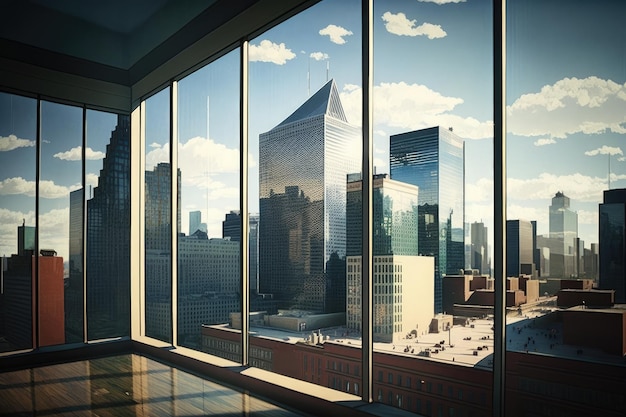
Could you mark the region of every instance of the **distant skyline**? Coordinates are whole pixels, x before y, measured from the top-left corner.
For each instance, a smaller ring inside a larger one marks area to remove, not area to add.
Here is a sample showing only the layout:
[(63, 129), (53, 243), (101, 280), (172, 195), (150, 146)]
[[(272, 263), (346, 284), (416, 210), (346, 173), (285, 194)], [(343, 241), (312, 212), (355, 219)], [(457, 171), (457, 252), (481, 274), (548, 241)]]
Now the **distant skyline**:
[[(550, 200), (558, 190), (570, 197), (579, 220), (579, 234), (587, 247), (598, 240), (598, 206), (608, 185), (609, 157), (611, 170), (611, 188), (626, 188), (626, 70), (624, 58), (626, 4), (605, 0), (594, 2), (574, 0), (564, 3), (532, 0), (508, 3), (507, 39), (508, 219), (537, 220), (539, 234), (547, 234)], [(483, 221), (492, 234), (493, 175), (492, 170), (492, 47), (491, 0), (441, 1), (388, 0), (374, 2), (374, 98), (375, 164), (379, 173), (388, 173), (389, 135), (437, 125), (451, 128), (466, 141), (466, 222)], [(258, 134), (270, 130), (330, 78), (335, 78), (349, 122), (360, 123), (361, 74), (360, 69), (361, 37), (360, 2), (355, 0), (325, 0), (250, 41), (250, 156), (249, 200), (251, 212), (258, 212)], [(210, 237), (220, 237), (223, 215), (239, 208), (239, 126), (238, 101), (239, 53), (236, 49), (210, 64), (210, 77), (197, 72), (179, 82), (179, 162), (182, 174), (182, 231), (188, 231), (188, 211), (201, 210)], [(16, 251), (15, 232), (25, 218), (27, 225), (34, 225), (36, 111), (33, 99), (8, 99), (4, 93), (0, 102), (0, 254), (9, 255)], [(56, 104), (43, 106), (43, 174), (40, 183), (42, 230), (51, 245), (66, 258), (70, 191), (80, 188), (79, 164), (80, 138), (80, 108)], [(101, 112), (89, 111), (87, 184), (93, 186), (112, 127)], [(153, 120), (148, 127), (146, 164), (159, 161), (169, 146), (166, 120)], [(198, 161), (198, 149), (211, 156)], [(157, 108), (164, 104), (160, 98), (153, 99)]]

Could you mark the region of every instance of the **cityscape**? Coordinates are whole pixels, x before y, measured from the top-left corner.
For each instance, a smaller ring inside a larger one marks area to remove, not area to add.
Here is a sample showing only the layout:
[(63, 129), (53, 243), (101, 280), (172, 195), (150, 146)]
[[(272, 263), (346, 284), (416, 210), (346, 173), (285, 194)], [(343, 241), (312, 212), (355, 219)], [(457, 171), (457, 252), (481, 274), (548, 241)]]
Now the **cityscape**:
[[(237, 362), (241, 359), (243, 238), (247, 243), (251, 366), (361, 396), (362, 243), (362, 199), (360, 95), (353, 58), (360, 34), (349, 12), (357, 3), (325, 1), (250, 42), (251, 80), (281, 79), (285, 66), (295, 61), (308, 80), (285, 78), (285, 84), (268, 94), (268, 82), (250, 83), (251, 103), (265, 110), (251, 116), (250, 153), (247, 157), (249, 213), (242, 214), (237, 95), (235, 69), (239, 58), (235, 50), (179, 81), (180, 142), (170, 144), (170, 92), (167, 88), (146, 99), (140, 192), (131, 188), (131, 118), (49, 102), (42, 105), (41, 163), (36, 157), (34, 137), (35, 100), (0, 91), (0, 160), (6, 161), (0, 180), (2, 227), (1, 231), (0, 352), (126, 337), (131, 333), (131, 222), (131, 200), (141, 194), (145, 336)], [(623, 380), (626, 352), (626, 176), (623, 151), (624, 119), (613, 108), (624, 110), (626, 84), (620, 71), (597, 73), (581, 72), (517, 76), (507, 107), (510, 137), (506, 233), (506, 340), (508, 409), (556, 415), (619, 415), (626, 407)], [(490, 415), (491, 409), (494, 333), (492, 121), (478, 86), (460, 99), (444, 87), (449, 68), (439, 77), (432, 68), (418, 68), (424, 84), (400, 78), (407, 75), (392, 65), (379, 71), (374, 87), (375, 113), (372, 230), (374, 400), (422, 415)], [(381, 59), (398, 59), (381, 45), (418, 40), (433, 59), (441, 57), (432, 43), (464, 34), (476, 21), (456, 27), (464, 10), (475, 18), (487, 2), (418, 2), (376, 3)], [(317, 43), (294, 38), (293, 52), (282, 43), (300, 22), (323, 22), (329, 11), (339, 12), (335, 24), (316, 29)], [(467, 77), (484, 84), (480, 49), (467, 64)], [(410, 103), (411, 117), (393, 103), (413, 94), (420, 103)], [(437, 26), (435, 7), (457, 9)], [(6, 155), (23, 154), (21, 165)]]

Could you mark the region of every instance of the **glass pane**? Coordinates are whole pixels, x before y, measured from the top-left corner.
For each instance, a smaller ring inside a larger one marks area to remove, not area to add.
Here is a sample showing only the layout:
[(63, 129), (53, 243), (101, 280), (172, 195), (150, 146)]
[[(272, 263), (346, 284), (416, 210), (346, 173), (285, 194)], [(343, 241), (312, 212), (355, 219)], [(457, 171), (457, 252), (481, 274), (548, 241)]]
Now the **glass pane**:
[[(348, 332), (346, 325), (346, 258), (348, 241), (346, 236), (347, 174), (359, 175), (361, 162), (360, 100), (352, 100), (348, 93), (361, 86), (361, 36), (360, 1), (323, 1), (251, 41), (250, 48), (250, 146), (255, 164), (250, 167), (250, 207), (259, 214), (258, 233), (258, 297), (251, 300), (251, 364), (320, 385), (359, 394), (360, 352), (353, 348), (361, 342), (356, 335), (352, 340), (353, 345), (340, 353), (349, 364), (350, 374), (342, 375), (328, 371), (331, 360), (322, 344), (329, 339), (342, 340)], [(274, 336), (272, 344), (261, 336)], [(332, 24), (327, 19), (333, 15)]]
[(522, 2), (507, 1), (507, 193), (507, 277), (507, 414), (532, 415), (621, 415), (625, 407), (624, 356), (626, 352), (623, 305), (626, 301), (624, 263), (626, 258), (625, 245), (626, 166), (624, 156), (626, 140), (626, 69), (625, 65), (626, 31), (622, 17), (626, 12), (626, 3), (607, 0), (594, 2), (566, 1), (545, 2), (533, 0)]
[[(374, 254), (373, 327), (374, 353), (373, 386), (374, 400), (423, 415), (489, 415), (491, 411), (491, 383), (490, 362), (493, 344), (493, 288), (489, 274), (488, 232), (492, 227), (492, 139), (493, 135), (492, 74), (492, 1), (455, 2), (405, 1), (374, 1), (374, 140), (376, 172), (374, 187), (373, 228)], [(465, 255), (471, 251), (471, 231), (481, 229), (483, 240), (479, 242), (485, 265), (481, 266)]]
[(88, 339), (95, 339), (128, 336), (130, 327), (130, 158), (130, 116), (94, 111), (87, 111), (86, 162), (86, 193), (87, 233), (86, 258)]
[(181, 227), (178, 242), (178, 343), (183, 346), (223, 356), (236, 361), (241, 361), (241, 353), (239, 348), (226, 351), (202, 346), (202, 330), (204, 326), (228, 324), (231, 314), (240, 316), (241, 273), (240, 262), (241, 221), (239, 197), (239, 175), (240, 169), (239, 134), (239, 79), (240, 54), (237, 49), (179, 81), (179, 132), (178, 161), (181, 174)]
[(39, 246), (40, 250), (39, 263), (39, 346), (45, 346), (65, 343), (67, 333), (67, 342), (83, 341), (83, 267), (82, 263), (83, 249), (82, 239), (83, 209), (82, 164), (83, 109), (76, 107), (41, 101), (41, 151), (39, 193)]
[(29, 348), (33, 347), (32, 286), (33, 276), (32, 256), (35, 249), (35, 214), (37, 115), (37, 100), (4, 93), (0, 93), (0, 253), (2, 257), (0, 284), (0, 352)]
[[(172, 198), (171, 187), (172, 175), (170, 161), (170, 89), (166, 88), (145, 101), (145, 133), (146, 137), (145, 152), (145, 304), (145, 335), (172, 343), (172, 283), (171, 268), (172, 256), (171, 252), (172, 226)], [(180, 211), (176, 219), (180, 231)], [(180, 181), (180, 169), (177, 179)]]

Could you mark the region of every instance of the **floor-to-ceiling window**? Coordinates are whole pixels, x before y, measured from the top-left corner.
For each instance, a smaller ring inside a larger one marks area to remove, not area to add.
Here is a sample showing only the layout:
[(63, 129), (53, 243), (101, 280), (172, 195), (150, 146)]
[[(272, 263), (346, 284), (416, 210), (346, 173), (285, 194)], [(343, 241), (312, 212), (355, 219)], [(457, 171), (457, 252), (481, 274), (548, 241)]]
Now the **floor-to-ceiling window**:
[(0, 193), (1, 197), (0, 210), (2, 214), (0, 243), (2, 259), (0, 290), (0, 327), (1, 339), (0, 352), (33, 348), (33, 314), (32, 309), (33, 297), (31, 256), (35, 249), (36, 202), (37, 120), (37, 100), (12, 94), (0, 93)]
[[(359, 1), (323, 1), (250, 40), (249, 51), (249, 99), (250, 122), (249, 134), (250, 152), (248, 201), (251, 212), (258, 216), (258, 273), (256, 294), (250, 300), (251, 317), (250, 364), (335, 389), (360, 395), (360, 325), (360, 305), (354, 305), (350, 313), (354, 326), (346, 323), (346, 272), (350, 238), (347, 234), (347, 196), (350, 178), (359, 178), (361, 158), (361, 102), (353, 93), (361, 84), (361, 17)], [(341, 357), (329, 357), (326, 346), (336, 343), (341, 347)], [(350, 300), (359, 304), (359, 298), (354, 293)]]
[(204, 351), (237, 361), (241, 360), (240, 344), (235, 339), (226, 344), (202, 343), (203, 327), (233, 323), (235, 328), (241, 320), (241, 252), (243, 216), (240, 209), (240, 70), (240, 52), (236, 49), (178, 81), (178, 168), (180, 172), (180, 195), (177, 268), (178, 274), (178, 343), (182, 346)]
[[(624, 303), (624, 206), (626, 202), (626, 166), (624, 160), (626, 137), (626, 73), (625, 60), (626, 32), (621, 18), (626, 10), (620, 1), (575, 2), (509, 1), (507, 5), (507, 104), (507, 265), (506, 324), (508, 412), (523, 415), (558, 413), (572, 415), (612, 414), (624, 411), (624, 397), (617, 380), (623, 380), (623, 319), (612, 321), (623, 314), (619, 304)], [(529, 401), (535, 394), (548, 392), (554, 401)], [(622, 214), (609, 219), (610, 208), (621, 209)]]
[(2, 311), (1, 319), (3, 351), (8, 351), (82, 342), (97, 339), (129, 336), (129, 240), (130, 211), (129, 174), (130, 138), (128, 117), (72, 105), (2, 93), (2, 146), (4, 161), (2, 165), (3, 224)]
[(144, 174), (145, 188), (144, 202), (145, 212), (145, 234), (144, 238), (145, 260), (145, 335), (167, 342), (172, 343), (172, 235), (172, 222), (176, 222), (180, 230), (180, 211), (173, 217), (172, 212), (174, 201), (180, 202), (180, 186), (176, 198), (172, 194), (172, 185), (173, 177), (180, 182), (180, 169), (176, 174), (172, 174), (170, 145), (171, 139), (171, 109), (170, 86), (145, 100), (145, 118), (143, 126), (145, 137), (145, 170)]
[(86, 114), (85, 162), (86, 240), (85, 246), (87, 333), (87, 340), (129, 336), (130, 332), (130, 203), (131, 196), (130, 183), (130, 116), (87, 109)]
[[(375, 401), (425, 415), (489, 415), (491, 408), (491, 356), (493, 349), (493, 300), (487, 238), (491, 229), (493, 112), (492, 1), (459, 2), (373, 1), (374, 45), (373, 119), (375, 180), (373, 186), (373, 332), (374, 352), (372, 394)], [(483, 226), (484, 239), (476, 250), (481, 256), (472, 262), (470, 231), (478, 225)], [(482, 194), (474, 192), (483, 185)]]

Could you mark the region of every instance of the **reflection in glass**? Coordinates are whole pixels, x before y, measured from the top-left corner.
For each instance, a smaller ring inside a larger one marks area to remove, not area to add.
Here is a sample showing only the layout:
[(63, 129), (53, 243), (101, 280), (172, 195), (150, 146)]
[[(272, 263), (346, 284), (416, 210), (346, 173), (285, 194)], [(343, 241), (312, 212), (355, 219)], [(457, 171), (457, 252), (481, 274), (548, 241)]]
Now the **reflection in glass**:
[(222, 325), (231, 321), (231, 313), (240, 316), (241, 272), (241, 226), (242, 218), (239, 208), (239, 175), (240, 169), (239, 134), (239, 54), (237, 49), (179, 81), (178, 99), (179, 129), (178, 162), (181, 174), (181, 221), (178, 237), (178, 342), (183, 346), (226, 357), (235, 361), (242, 360), (238, 342), (233, 344), (238, 347), (222, 351), (202, 344), (202, 331), (204, 326)]
[(0, 352), (29, 348), (33, 347), (33, 332), (32, 297), (34, 275), (32, 259), (35, 248), (35, 198), (37, 121), (37, 100), (5, 93), (0, 93), (0, 252), (1, 257), (0, 273)]
[(130, 305), (130, 122), (130, 116), (112, 114), (94, 111), (87, 111), (86, 166), (87, 254), (86, 258), (87, 290), (87, 319), (88, 325), (87, 336), (89, 340), (129, 335)]
[[(145, 101), (145, 132), (146, 138), (145, 163), (145, 311), (146, 335), (167, 342), (172, 342), (172, 280), (171, 268), (172, 256), (171, 252), (172, 226), (172, 172), (170, 162), (170, 117), (169, 91), (168, 87)], [(180, 210), (176, 220), (180, 230)], [(177, 174), (177, 179), (180, 184), (180, 169)], [(178, 198), (180, 204), (180, 187)]]

